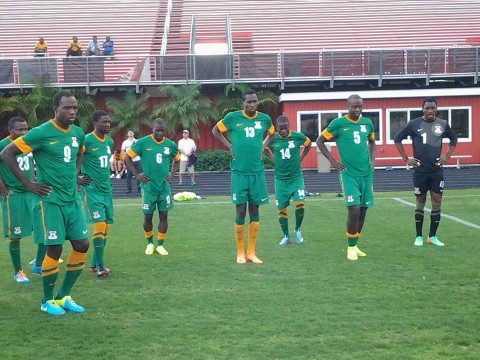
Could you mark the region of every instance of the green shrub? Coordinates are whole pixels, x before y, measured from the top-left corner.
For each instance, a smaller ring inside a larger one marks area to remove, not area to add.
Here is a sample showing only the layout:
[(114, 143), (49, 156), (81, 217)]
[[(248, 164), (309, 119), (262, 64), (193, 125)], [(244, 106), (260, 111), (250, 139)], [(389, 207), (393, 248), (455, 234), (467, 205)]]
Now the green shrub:
[(225, 150), (216, 149), (212, 150), (203, 151), (198, 153), (198, 161), (195, 167), (195, 171), (226, 171), (230, 170), (230, 164), (231, 156), (229, 151)]
[[(214, 150), (209, 150), (203, 151), (198, 153), (198, 161), (195, 167), (195, 171), (229, 171), (230, 167), (231, 153), (226, 150), (216, 149)], [(266, 169), (270, 169), (273, 168), (273, 163), (268, 157), (263, 157), (264, 164)]]

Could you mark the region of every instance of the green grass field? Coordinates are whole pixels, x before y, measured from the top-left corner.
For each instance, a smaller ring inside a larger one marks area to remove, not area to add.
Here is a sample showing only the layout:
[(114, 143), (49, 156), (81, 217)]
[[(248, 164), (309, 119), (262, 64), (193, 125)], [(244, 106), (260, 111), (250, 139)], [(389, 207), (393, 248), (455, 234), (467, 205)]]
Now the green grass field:
[[(443, 249), (430, 245), (419, 248), (413, 246), (414, 233), (413, 208), (395, 199), (414, 203), (412, 192), (376, 194), (376, 206), (369, 211), (359, 246), (369, 255), (353, 263), (346, 260), (345, 220), (346, 212), (343, 201), (331, 194), (308, 198), (303, 229), (305, 244), (280, 247), (276, 244), (282, 237), (273, 203), (261, 208), (261, 225), (256, 254), (264, 261), (263, 265), (236, 265), (233, 229), (234, 208), (227, 197), (218, 197), (177, 204), (170, 214), (170, 226), (165, 246), (171, 254), (165, 257), (144, 255), (145, 243), (138, 200), (116, 200), (116, 224), (112, 227), (106, 250), (106, 265), (113, 270), (110, 278), (99, 280), (85, 269), (71, 294), (75, 300), (86, 308), (86, 313), (52, 317), (40, 312), (41, 278), (32, 274), (27, 262), (33, 258), (35, 249), (30, 238), (23, 239), (22, 261), (32, 282), (27, 285), (14, 283), (6, 240), (0, 254), (0, 359), (390, 359), (480, 359), (479, 307), (480, 291), (480, 217), (478, 209), (480, 189), (446, 192), (442, 212), (458, 219), (443, 218), (437, 235), (446, 245)], [(289, 208), (291, 228), (293, 232), (293, 208)], [(66, 243), (63, 259), (70, 252), (70, 245)], [(431, 219), (426, 215), (425, 231)], [(59, 281), (64, 278), (63, 264)]]

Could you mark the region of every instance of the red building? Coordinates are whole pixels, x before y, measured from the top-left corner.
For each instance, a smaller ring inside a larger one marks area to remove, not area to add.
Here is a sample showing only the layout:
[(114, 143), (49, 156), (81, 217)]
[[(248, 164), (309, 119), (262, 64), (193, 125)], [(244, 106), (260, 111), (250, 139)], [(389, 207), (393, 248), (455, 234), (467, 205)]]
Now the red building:
[[(454, 89), (393, 90), (356, 91), (364, 100), (363, 116), (370, 118), (374, 123), (376, 131), (376, 166), (400, 166), (404, 165), (395, 147), (393, 140), (394, 135), (410, 120), (422, 115), (422, 105), (424, 97), (431, 96), (436, 98), (439, 112), (437, 116), (446, 119), (458, 136), (458, 145), (448, 165), (469, 164), (480, 164), (480, 124), (478, 119), (480, 112), (480, 88)], [(347, 109), (346, 100), (353, 92), (313, 92), (309, 93), (285, 93), (280, 96), (280, 111), (290, 119), (292, 129), (303, 132), (314, 141), (331, 120), (345, 114)], [(317, 155), (315, 151), (311, 151), (303, 162), (303, 168), (317, 168)], [(335, 143), (331, 143), (332, 153), (338, 156)], [(407, 153), (412, 154), (411, 147), (406, 145)], [(403, 142), (408, 145), (408, 140)]]

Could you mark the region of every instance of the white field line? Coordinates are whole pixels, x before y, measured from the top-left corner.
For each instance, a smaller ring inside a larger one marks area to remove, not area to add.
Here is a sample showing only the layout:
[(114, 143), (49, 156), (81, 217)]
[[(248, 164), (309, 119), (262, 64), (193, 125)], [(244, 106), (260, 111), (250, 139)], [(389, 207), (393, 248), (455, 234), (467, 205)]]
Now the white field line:
[[(231, 201), (217, 201), (205, 202), (201, 200), (191, 200), (193, 201), (175, 202), (175, 205), (200, 205), (221, 204), (232, 204)], [(313, 197), (307, 197), (307, 202), (328, 201), (344, 201), (343, 197), (339, 197), (327, 198), (319, 196)], [(141, 199), (137, 198), (139, 202), (133, 203), (114, 204), (114, 207), (118, 207), (141, 206)], [(444, 196), (441, 198), (463, 198), (476, 197), (480, 197), (480, 193), (479, 195), (460, 195)], [(384, 197), (375, 198), (375, 201), (382, 200), (387, 200), (400, 199), (398, 198)], [(270, 198), (272, 204), (274, 202), (273, 197)]]
[[(447, 214), (441, 212), (441, 216), (462, 224), (466, 226), (471, 227), (475, 229), (480, 230), (480, 225), (475, 224)], [(398, 198), (393, 198), (393, 200), (397, 201), (404, 204), (415, 208), (417, 204)], [(425, 206), (424, 210), (430, 212), (432, 210), (426, 207)]]

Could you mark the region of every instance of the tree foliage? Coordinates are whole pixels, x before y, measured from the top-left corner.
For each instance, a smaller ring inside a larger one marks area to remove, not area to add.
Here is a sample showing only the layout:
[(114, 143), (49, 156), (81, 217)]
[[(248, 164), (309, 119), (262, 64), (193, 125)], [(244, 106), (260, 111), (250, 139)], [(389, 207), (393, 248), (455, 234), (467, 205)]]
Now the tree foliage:
[[(251, 87), (247, 84), (243, 83), (230, 83), (225, 86), (224, 93), (218, 96), (215, 107), (221, 118), (230, 112), (243, 109), (242, 94)], [(267, 113), (271, 110), (276, 110), (278, 107), (278, 96), (273, 92), (265, 90), (256, 91), (259, 102), (258, 105), (258, 110)]]
[(111, 112), (111, 118), (115, 124), (110, 131), (112, 135), (123, 129), (132, 129), (136, 134), (143, 135), (143, 127), (146, 125), (150, 125), (150, 118), (148, 115), (148, 110), (147, 101), (150, 96), (146, 93), (139, 96), (131, 91), (128, 91), (122, 100), (112, 98), (106, 99), (106, 106)]
[(167, 96), (168, 100), (164, 103), (157, 106), (153, 109), (153, 115), (162, 117), (165, 120), (167, 131), (173, 135), (185, 128), (189, 129), (193, 137), (199, 137), (199, 124), (207, 124), (212, 120), (217, 119), (217, 113), (211, 101), (208, 97), (201, 95), (201, 85), (197, 84), (193, 85), (186, 85), (174, 86), (168, 85), (159, 87), (159, 90)]

